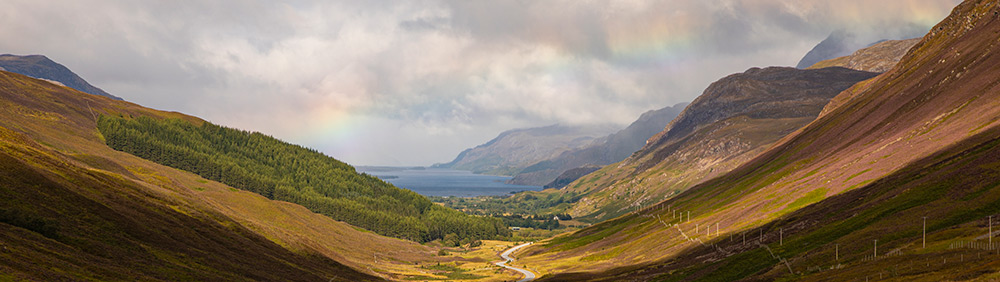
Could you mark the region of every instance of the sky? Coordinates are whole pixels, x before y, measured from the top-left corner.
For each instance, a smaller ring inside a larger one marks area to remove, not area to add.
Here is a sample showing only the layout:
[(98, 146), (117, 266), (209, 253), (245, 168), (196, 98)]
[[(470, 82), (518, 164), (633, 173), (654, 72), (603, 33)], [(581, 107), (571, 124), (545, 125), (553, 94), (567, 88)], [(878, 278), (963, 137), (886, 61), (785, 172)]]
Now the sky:
[(260, 1), (6, 0), (0, 15), (0, 53), (45, 55), (66, 66), (90, 82), (112, 94), (147, 107), (190, 114), (218, 124), (260, 132), (315, 149), (354, 165), (420, 166), (451, 161), (461, 150), (481, 144), (510, 129), (560, 124), (567, 125), (615, 124), (625, 127), (643, 112), (693, 100), (714, 80), (752, 67), (794, 66), (805, 53), (835, 30), (849, 31), (860, 42), (917, 37), (948, 15), (958, 0), (787, 0), (631, 0), (617, 1), (555, 0), (519, 1), (376, 1)]

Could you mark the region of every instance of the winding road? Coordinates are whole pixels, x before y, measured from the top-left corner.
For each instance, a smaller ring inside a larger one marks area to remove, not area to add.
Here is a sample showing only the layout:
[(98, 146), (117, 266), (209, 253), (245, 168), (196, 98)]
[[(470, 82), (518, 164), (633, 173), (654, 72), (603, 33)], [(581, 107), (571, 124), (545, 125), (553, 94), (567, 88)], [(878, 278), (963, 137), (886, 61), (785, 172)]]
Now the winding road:
[(534, 273), (528, 270), (514, 267), (506, 264), (513, 261), (514, 259), (510, 257), (511, 253), (519, 249), (527, 246), (533, 244), (530, 242), (516, 246), (505, 251), (499, 256), (505, 260), (494, 264), (522, 273), (526, 277), (516, 282), (525, 282), (534, 280), (537, 277)]

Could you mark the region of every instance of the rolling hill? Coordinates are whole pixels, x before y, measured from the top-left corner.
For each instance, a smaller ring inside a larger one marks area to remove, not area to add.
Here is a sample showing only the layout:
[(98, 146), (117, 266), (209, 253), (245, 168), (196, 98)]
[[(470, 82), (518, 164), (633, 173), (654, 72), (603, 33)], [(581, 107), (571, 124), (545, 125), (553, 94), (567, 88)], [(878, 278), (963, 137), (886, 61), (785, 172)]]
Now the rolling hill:
[[(838, 94), (816, 120), (786, 137), (754, 159), (728, 173), (702, 183), (666, 201), (535, 246), (522, 253), (522, 262), (547, 275), (542, 280), (667, 280), (728, 281), (737, 280), (862, 280), (886, 277), (897, 280), (937, 281), (997, 278), (997, 245), (990, 246), (990, 218), (1000, 213), (1000, 168), (997, 164), (1000, 111), (1000, 89), (996, 34), (1000, 33), (1000, 7), (994, 1), (967, 1), (961, 4), (916, 45), (890, 71)], [(926, 216), (926, 247), (922, 238)]]

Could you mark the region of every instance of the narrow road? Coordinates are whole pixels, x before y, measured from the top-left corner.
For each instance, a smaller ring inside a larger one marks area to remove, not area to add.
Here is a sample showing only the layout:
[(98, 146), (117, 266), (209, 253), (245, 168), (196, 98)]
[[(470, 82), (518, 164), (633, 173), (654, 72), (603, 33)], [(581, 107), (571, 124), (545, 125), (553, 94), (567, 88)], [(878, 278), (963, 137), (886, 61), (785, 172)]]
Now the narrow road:
[(519, 249), (527, 246), (533, 244), (530, 242), (516, 246), (505, 251), (499, 256), (505, 261), (495, 263), (496, 265), (504, 267), (522, 273), (526, 277), (516, 282), (525, 282), (534, 280), (536, 277), (534, 273), (525, 269), (517, 268), (506, 264), (513, 261), (514, 259), (510, 257), (511, 253)]

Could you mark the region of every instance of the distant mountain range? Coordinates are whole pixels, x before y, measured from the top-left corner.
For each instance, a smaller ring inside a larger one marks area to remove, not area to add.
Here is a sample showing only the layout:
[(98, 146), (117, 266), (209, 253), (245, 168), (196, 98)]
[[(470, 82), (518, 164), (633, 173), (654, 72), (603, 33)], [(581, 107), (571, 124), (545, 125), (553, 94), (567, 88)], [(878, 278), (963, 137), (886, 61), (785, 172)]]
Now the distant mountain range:
[(122, 100), (121, 98), (110, 94), (99, 88), (92, 85), (66, 67), (49, 59), (46, 56), (40, 55), (19, 56), (15, 55), (5, 54), (0, 56), (0, 70), (5, 70), (11, 72), (60, 83), (64, 86), (72, 88), (86, 93), (108, 97), (117, 100)]
[(556, 157), (564, 152), (589, 146), (600, 138), (616, 130), (615, 125), (578, 126), (562, 125), (553, 125), (542, 127), (509, 130), (500, 134), (495, 138), (484, 144), (463, 151), (450, 163), (436, 164), (432, 167), (448, 168), (471, 171), (475, 173), (508, 176), (514, 175), (525, 168), (540, 161)]
[[(560, 150), (559, 154), (553, 157), (540, 159), (535, 163), (526, 166), (522, 165), (509, 167), (503, 170), (486, 172), (515, 176), (508, 183), (514, 184), (543, 186), (547, 188), (562, 188), (586, 174), (597, 170), (603, 166), (621, 161), (644, 146), (647, 139), (658, 133), (686, 107), (687, 103), (677, 105), (646, 113), (626, 129), (603, 138), (594, 140), (592, 144), (568, 150)], [(885, 40), (851, 53), (857, 44), (854, 36), (844, 31), (833, 32), (826, 40), (819, 44), (803, 58), (799, 65), (801, 69), (816, 69), (830, 67), (842, 67), (860, 71), (880, 73), (886, 71), (897, 62), (920, 39), (896, 40)], [(480, 173), (488, 171), (480, 169), (475, 166), (458, 166), (462, 169), (472, 169)], [(712, 168), (712, 175), (722, 173)], [(499, 162), (503, 157), (492, 159)], [(519, 154), (508, 154), (512, 157)]]
[[(683, 110), (687, 102), (645, 113), (627, 128), (602, 138), (594, 138), (593, 131), (570, 129), (577, 133), (566, 135), (568, 127), (547, 127), (511, 130), (482, 145), (463, 151), (454, 161), (434, 166), (473, 171), (479, 173), (514, 176), (508, 183), (513, 184), (543, 186), (547, 188), (561, 188), (588, 172), (596, 171), (599, 167), (622, 161), (644, 146), (647, 139), (658, 133)], [(833, 33), (807, 53), (798, 64), (798, 69), (831, 67), (836, 66), (867, 72), (883, 72), (896, 63), (917, 40), (886, 40), (854, 52), (861, 45), (852, 33), (842, 30)]]
[(588, 172), (593, 171), (602, 166), (614, 163), (624, 159), (646, 144), (646, 140), (661, 130), (683, 110), (689, 103), (681, 103), (676, 105), (643, 113), (639, 118), (624, 129), (612, 134), (601, 138), (586, 146), (563, 152), (557, 156), (540, 161), (517, 172), (509, 182), (513, 184), (532, 185), (543, 185), (547, 188), (558, 188), (562, 187)]

